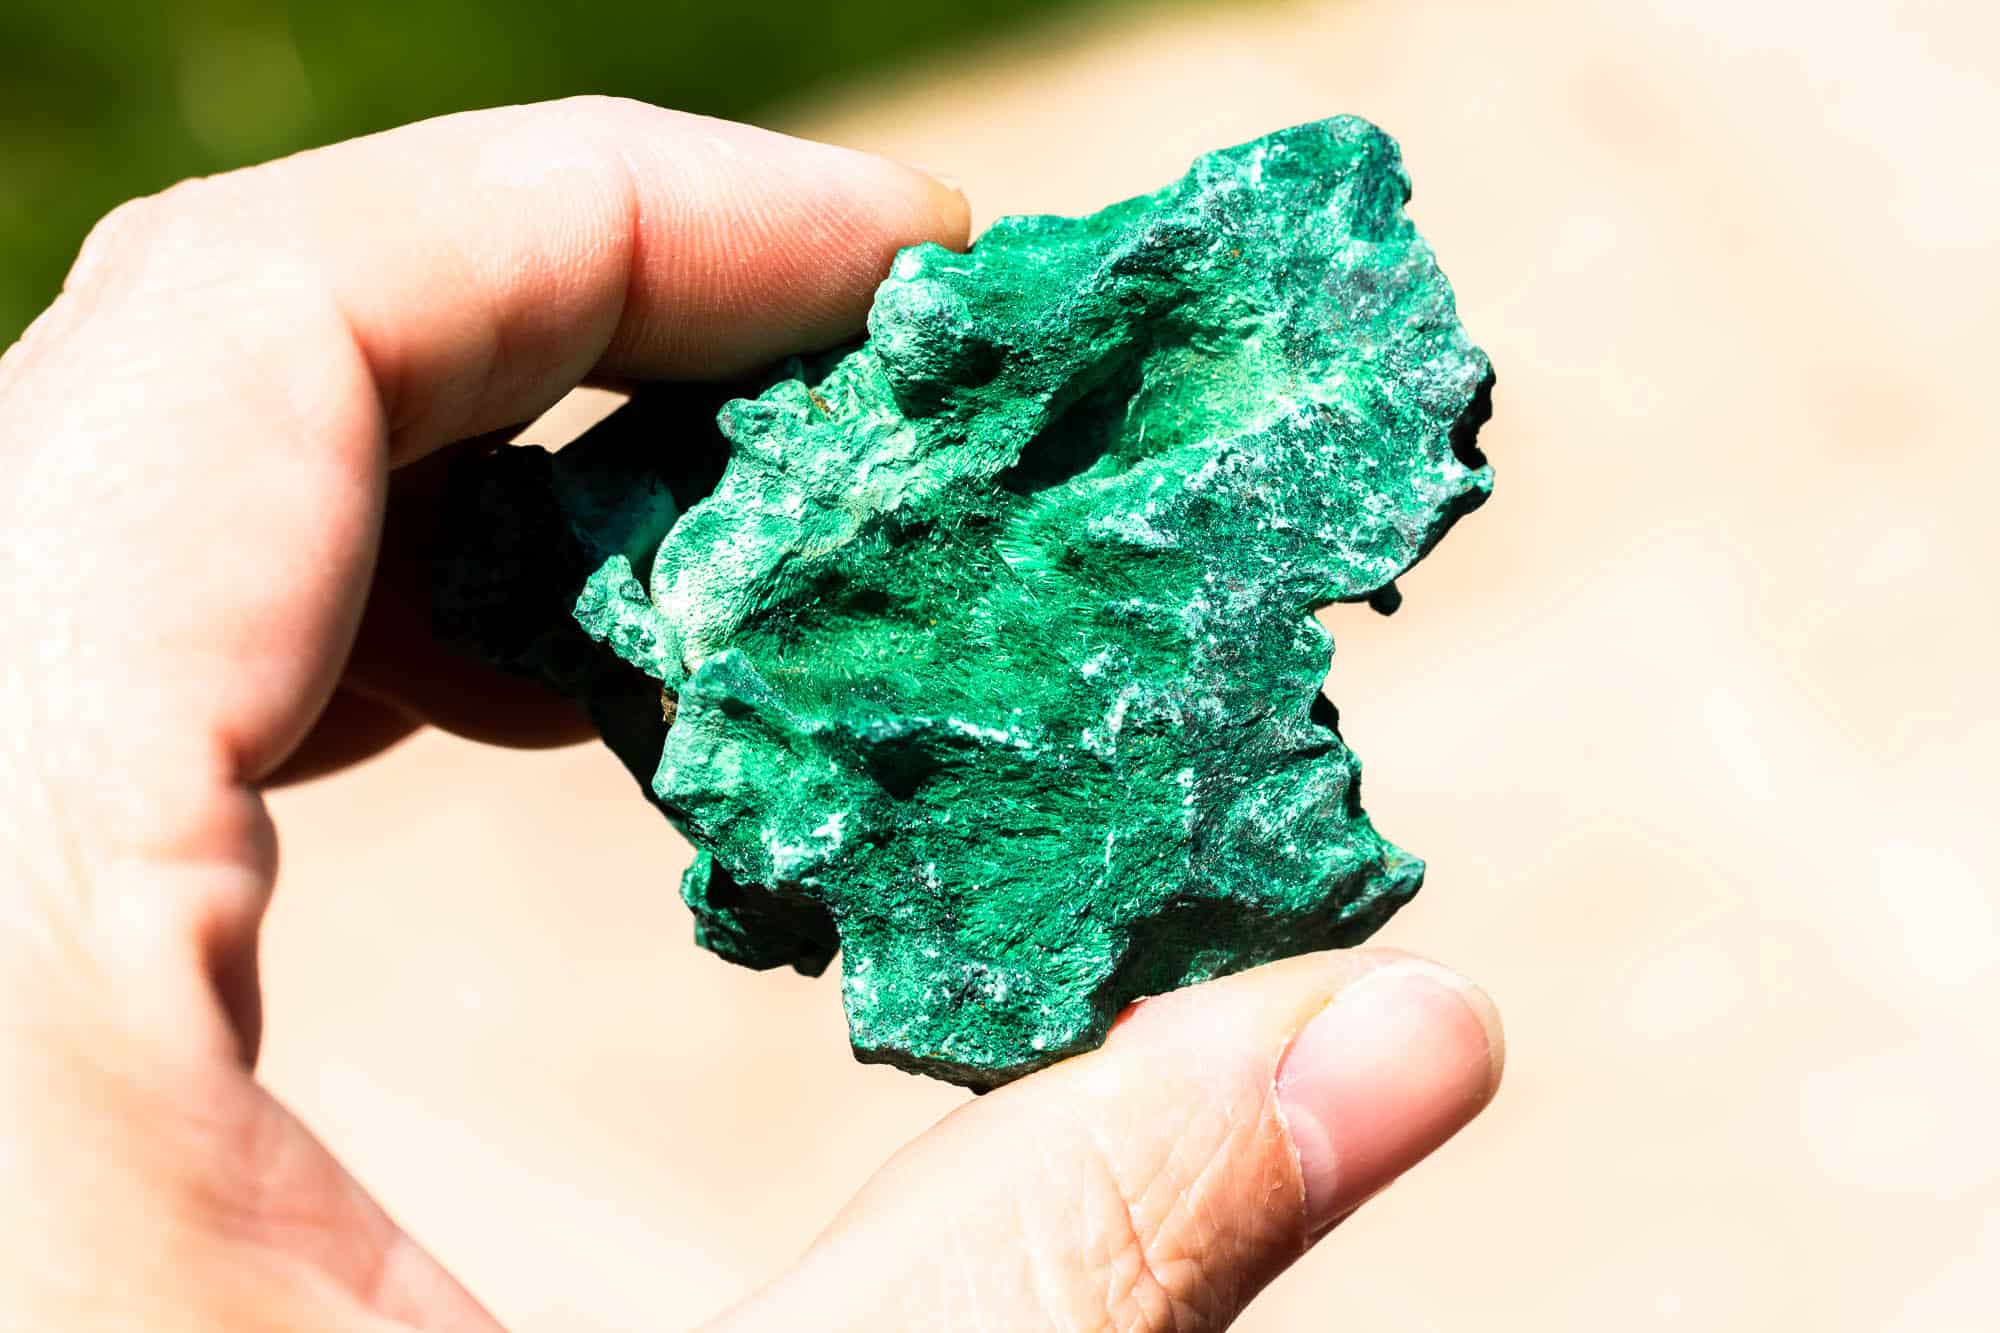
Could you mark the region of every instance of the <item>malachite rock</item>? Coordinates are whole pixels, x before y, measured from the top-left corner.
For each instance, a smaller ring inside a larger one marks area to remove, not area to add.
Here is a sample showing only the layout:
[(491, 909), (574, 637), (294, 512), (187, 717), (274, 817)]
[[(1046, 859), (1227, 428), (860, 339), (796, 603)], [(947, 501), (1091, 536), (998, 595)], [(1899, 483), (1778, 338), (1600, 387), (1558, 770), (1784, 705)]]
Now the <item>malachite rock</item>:
[(1395, 143), (1366, 122), (1343, 118), (1299, 127), (1199, 159), (1182, 182), (1083, 218), (1002, 219), (964, 255), (926, 244), (903, 251), (878, 293), (863, 345), (802, 364), (705, 424), (724, 391), (676, 385), (643, 398), (561, 454), (502, 448), (461, 473), (439, 568), (440, 628), (499, 665), (540, 678), (587, 704), (610, 744), (697, 849), (682, 888), (703, 946), (744, 965), (820, 972), (840, 950), (846, 1011), (857, 1056), (984, 1088), (1095, 1045), (1131, 999), (1368, 935), (1419, 888), (1422, 863), (1381, 839), (1358, 804), (1359, 768), (1320, 689), (1333, 647), (1314, 609), (1360, 599), (1393, 609), (1396, 579), (1490, 491), (1474, 435), (1489, 411), (1490, 367), (1459, 326), (1449, 285), (1402, 210), (1410, 191)]

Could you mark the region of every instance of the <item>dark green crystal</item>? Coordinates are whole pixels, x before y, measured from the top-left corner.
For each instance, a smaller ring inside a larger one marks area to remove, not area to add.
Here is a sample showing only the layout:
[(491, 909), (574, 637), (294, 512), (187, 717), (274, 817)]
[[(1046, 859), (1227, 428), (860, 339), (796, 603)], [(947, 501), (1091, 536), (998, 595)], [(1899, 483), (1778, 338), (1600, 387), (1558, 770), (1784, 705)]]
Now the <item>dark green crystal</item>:
[(844, 998), (856, 1054), (975, 1086), (991, 1086), (1097, 1043), (1130, 999), (1369, 934), (1419, 887), (1422, 863), (1379, 838), (1358, 804), (1359, 768), (1320, 689), (1333, 647), (1312, 611), (1337, 600), (1394, 608), (1394, 581), (1490, 490), (1475, 443), (1493, 376), (1457, 322), (1450, 287), (1402, 211), (1409, 189), (1394, 142), (1364, 121), (1342, 117), (1202, 157), (1180, 183), (1083, 218), (1004, 218), (963, 255), (927, 244), (903, 251), (876, 297), (867, 340), (722, 406), (719, 438), (702, 423), (718, 392), (680, 385), (647, 396), (559, 455), (503, 449), (460, 473), (439, 574), (440, 628), (501, 666), (535, 676), (587, 704), (609, 742), (698, 849), (682, 886), (701, 944), (739, 963), (817, 971), (843, 952)]

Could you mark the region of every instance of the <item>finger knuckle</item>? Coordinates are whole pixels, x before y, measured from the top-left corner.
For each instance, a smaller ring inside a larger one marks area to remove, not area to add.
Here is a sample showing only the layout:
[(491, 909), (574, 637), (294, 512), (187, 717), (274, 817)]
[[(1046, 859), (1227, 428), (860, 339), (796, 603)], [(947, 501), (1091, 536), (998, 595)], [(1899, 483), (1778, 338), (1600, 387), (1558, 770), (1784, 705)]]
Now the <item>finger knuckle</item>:
[(89, 241), (110, 244), (139, 244), (183, 228), (206, 213), (215, 188), (210, 177), (184, 179), (156, 193), (126, 201), (112, 210), (92, 230)]
[(184, 248), (190, 238), (217, 230), (227, 213), (218, 200), (224, 189), (213, 177), (187, 178), (157, 193), (123, 202), (102, 217), (88, 232), (65, 286), (74, 287), (88, 282), (104, 272), (130, 264), (144, 264)]
[(147, 224), (152, 205), (150, 198), (126, 200), (115, 207), (90, 228), (66, 277), (64, 289), (73, 291), (103, 269), (110, 256), (130, 243), (136, 230)]
[(663, 113), (659, 108), (635, 98), (612, 94), (591, 93), (575, 95), (562, 100), (561, 105), (583, 116), (611, 120), (619, 120), (636, 116), (657, 116)]

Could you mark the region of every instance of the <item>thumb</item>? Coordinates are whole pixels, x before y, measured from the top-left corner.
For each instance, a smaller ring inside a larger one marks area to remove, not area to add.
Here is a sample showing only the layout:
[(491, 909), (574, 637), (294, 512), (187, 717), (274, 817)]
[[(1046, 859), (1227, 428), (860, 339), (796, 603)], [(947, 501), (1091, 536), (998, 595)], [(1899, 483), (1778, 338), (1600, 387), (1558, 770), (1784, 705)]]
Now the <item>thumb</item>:
[(900, 1327), (1220, 1329), (1327, 1229), (1442, 1144), (1488, 1103), (1498, 1083), (1503, 1051), (1498, 1015), (1483, 993), (1436, 964), (1384, 951), (1358, 951), (1305, 956), (1144, 1002), (1121, 1019), (1103, 1049), (1046, 1070), (964, 1106), (892, 1159), (792, 1271), (723, 1321), (723, 1329)]

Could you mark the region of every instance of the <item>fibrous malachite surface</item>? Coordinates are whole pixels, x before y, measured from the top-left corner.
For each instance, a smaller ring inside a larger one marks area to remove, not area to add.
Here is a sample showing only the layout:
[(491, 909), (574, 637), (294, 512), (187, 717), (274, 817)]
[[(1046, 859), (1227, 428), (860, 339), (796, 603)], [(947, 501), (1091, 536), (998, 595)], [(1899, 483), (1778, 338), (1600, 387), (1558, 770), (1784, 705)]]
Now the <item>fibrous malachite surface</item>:
[(461, 475), (438, 587), (441, 628), (505, 667), (535, 675), (577, 698), (698, 851), (682, 886), (701, 944), (737, 962), (817, 972), (842, 953), (844, 1002), (858, 1055), (985, 1087), (1096, 1044), (1127, 1001), (1303, 950), (1359, 941), (1417, 890), (1422, 863), (1379, 838), (1357, 802), (1359, 769), (1320, 690), (1333, 646), (1312, 612), (1335, 600), (1394, 605), (1393, 581), (1487, 494), (1491, 477), (1472, 440), (1487, 411), (1490, 366), (1458, 325), (1450, 287), (1402, 211), (1409, 189), (1394, 143), (1364, 121), (1336, 118), (1203, 157), (1181, 182), (1084, 218), (1005, 218), (963, 255), (926, 244), (903, 251), (877, 296), (863, 345), (801, 365), (705, 424), (717, 394), (682, 386), (642, 400), (560, 455), (506, 448)]

